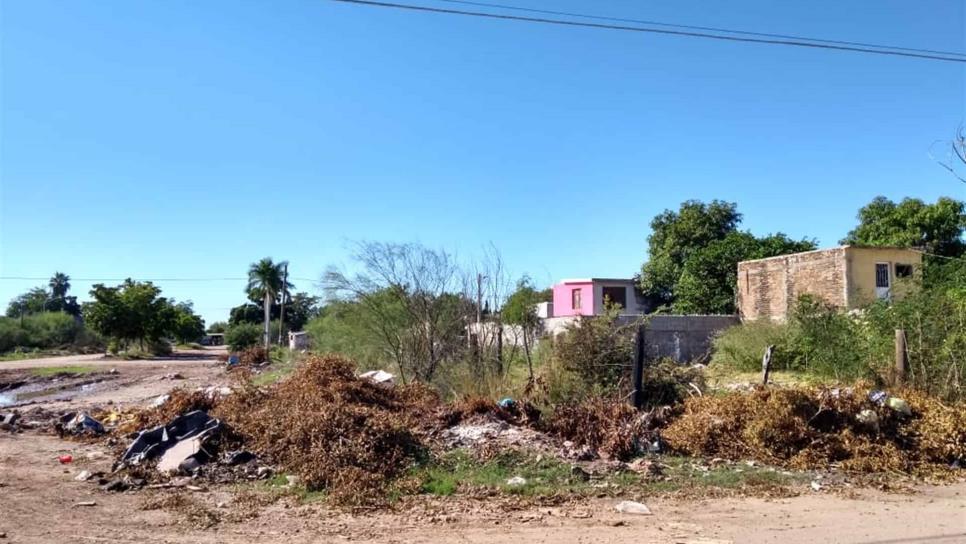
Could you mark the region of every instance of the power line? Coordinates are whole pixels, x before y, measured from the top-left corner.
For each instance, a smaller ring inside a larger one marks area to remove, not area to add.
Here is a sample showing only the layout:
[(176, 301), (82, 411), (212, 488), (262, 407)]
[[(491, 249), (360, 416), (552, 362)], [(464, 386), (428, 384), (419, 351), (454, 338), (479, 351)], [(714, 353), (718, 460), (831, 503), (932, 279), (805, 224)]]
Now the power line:
[(537, 9), (501, 4), (460, 0), (436, 0), (440, 2), (496, 8), (517, 11), (555, 15), (619, 22), (624, 22), (693, 30), (700, 30), (772, 38), (777, 38), (834, 44), (884, 49), (957, 56), (966, 58), (966, 53), (949, 51), (895, 46), (861, 42), (825, 39), (794, 35), (757, 32), (705, 26), (688, 25), (658, 21), (593, 15), (580, 13)]
[(537, 17), (530, 17), (442, 8), (368, 0), (331, 0), (336, 2), (406, 10), (487, 18), (556, 25), (672, 35), (687, 37), (694, 37), (727, 41), (813, 48), (905, 57), (961, 63), (966, 63), (966, 58), (959, 58), (926, 53), (918, 53), (900, 50), (885, 50), (856, 46), (809, 42), (800, 40), (759, 38), (734, 36), (691, 31), (662, 29), (575, 21)]
[[(128, 279), (135, 281), (168, 282), (195, 282), (248, 281), (248, 277), (220, 277), (198, 278), (76, 278), (72, 277), (69, 281), (76, 282), (122, 282)], [(48, 281), (50, 277), (9, 276), (0, 276), (0, 280), (25, 281)], [(315, 282), (319, 279), (291, 277), (290, 280), (299, 281)]]

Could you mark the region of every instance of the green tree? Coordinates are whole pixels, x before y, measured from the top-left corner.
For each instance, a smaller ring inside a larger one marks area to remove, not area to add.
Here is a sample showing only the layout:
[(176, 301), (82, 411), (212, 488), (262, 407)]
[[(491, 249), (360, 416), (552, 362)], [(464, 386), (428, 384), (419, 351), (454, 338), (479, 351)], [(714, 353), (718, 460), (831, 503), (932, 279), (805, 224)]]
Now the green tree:
[(22, 315), (29, 315), (42, 313), (49, 299), (49, 295), (45, 288), (41, 287), (37, 287), (31, 289), (27, 292), (20, 295), (13, 299), (8, 305), (6, 313), (7, 317), (18, 317)]
[(678, 212), (666, 210), (651, 222), (652, 232), (648, 239), (650, 259), (642, 266), (640, 281), (641, 290), (652, 306), (670, 308), (679, 313), (734, 314), (737, 263), (743, 260), (762, 258), (815, 249), (815, 240), (793, 240), (781, 233), (758, 238), (750, 233), (737, 230), (742, 218), (735, 204), (716, 200), (708, 204), (692, 200), (682, 203)]
[(536, 307), (538, 303), (550, 301), (552, 296), (550, 289), (539, 291), (534, 287), (529, 277), (525, 276), (518, 281), (515, 291), (508, 297), (501, 310), (501, 315), (505, 323), (520, 327), (522, 331), (524, 352), (525, 358), (528, 364), (529, 378), (533, 382), (534, 374), (532, 356), (532, 348), (535, 344), (537, 338), (541, 332), (542, 322), (537, 316)]
[(692, 199), (681, 204), (679, 211), (665, 210), (651, 221), (651, 233), (648, 238), (648, 261), (641, 267), (640, 286), (643, 293), (653, 306), (669, 305), (673, 303), (675, 291), (685, 265), (691, 255), (715, 241), (724, 239), (729, 233), (735, 232), (742, 219), (736, 204), (715, 200), (707, 204)]
[(102, 284), (95, 284), (89, 293), (94, 300), (84, 306), (85, 320), (96, 332), (126, 345), (137, 340), (143, 350), (145, 340), (155, 344), (173, 332), (176, 315), (175, 307), (164, 297), (160, 296), (161, 290), (151, 282), (138, 282), (128, 279), (116, 287), (108, 287)]
[(207, 330), (208, 333), (220, 333), (222, 334), (226, 332), (228, 328), (228, 323), (221, 321), (212, 323)]
[(172, 333), (179, 343), (184, 344), (200, 341), (205, 332), (204, 320), (198, 315), (194, 313), (192, 301), (187, 301), (180, 303), (174, 304), (175, 315), (173, 325)]
[(65, 298), (70, 288), (70, 280), (69, 276), (61, 272), (56, 272), (50, 279), (48, 285), (53, 298), (61, 299)]
[(274, 263), (271, 258), (267, 257), (251, 265), (248, 272), (248, 283), (245, 290), (251, 298), (261, 298), (263, 306), (264, 344), (266, 350), (270, 349), (270, 333), (271, 307), (273, 303), (289, 285), (285, 285), (284, 272), (287, 262)]
[(247, 323), (240, 323), (230, 327), (226, 333), (225, 340), (229, 347), (233, 351), (240, 351), (257, 345), (263, 333), (258, 325)]
[(812, 250), (817, 247), (813, 240), (793, 240), (781, 233), (758, 238), (747, 232), (731, 232), (723, 239), (714, 241), (694, 251), (685, 263), (674, 293), (673, 310), (678, 313), (689, 314), (730, 314), (736, 311), (735, 302), (737, 279), (737, 264), (742, 261)]
[(906, 198), (898, 203), (880, 195), (858, 211), (859, 224), (840, 242), (847, 244), (873, 246), (891, 246), (920, 248), (929, 253), (950, 257), (958, 257), (966, 254), (966, 241), (963, 236), (966, 229), (966, 203), (943, 196), (930, 205), (920, 199)]

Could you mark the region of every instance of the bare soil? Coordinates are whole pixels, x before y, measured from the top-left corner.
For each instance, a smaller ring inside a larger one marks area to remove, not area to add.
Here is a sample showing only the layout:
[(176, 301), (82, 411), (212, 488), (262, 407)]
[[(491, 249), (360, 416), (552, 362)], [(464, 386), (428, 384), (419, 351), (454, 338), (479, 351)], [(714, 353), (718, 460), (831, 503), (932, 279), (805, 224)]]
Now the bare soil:
[[(710, 500), (687, 500), (656, 497), (646, 501), (653, 516), (622, 515), (614, 510), (615, 499), (577, 500), (550, 507), (521, 506), (509, 499), (414, 499), (392, 511), (346, 513), (330, 509), (319, 503), (300, 503), (287, 497), (252, 509), (243, 486), (204, 487), (201, 491), (144, 490), (124, 493), (104, 493), (94, 484), (73, 479), (81, 470), (108, 471), (113, 459), (102, 445), (65, 440), (35, 430), (14, 434), (0, 433), (0, 532), (6, 542), (31, 543), (70, 542), (206, 543), (281, 542), (288, 544), (316, 542), (407, 542), (512, 544), (553, 542), (662, 543), (769, 543), (852, 542), (872, 544), (966, 542), (966, 483), (919, 487), (914, 494), (891, 494), (865, 489), (850, 497), (816, 491), (788, 499), (733, 498)], [(119, 371), (104, 386), (88, 393), (38, 403), (41, 407), (56, 410), (86, 408), (111, 402), (117, 405), (144, 404), (175, 386), (223, 385), (229, 381), (212, 353), (196, 353), (159, 361), (104, 361), (100, 359), (52, 358), (33, 363), (38, 366), (99, 365)], [(0, 362), (0, 382), (11, 381), (29, 371), (32, 361)], [(182, 508), (145, 509), (146, 503), (178, 495)], [(75, 461), (61, 465), (56, 457), (70, 453)], [(186, 377), (182, 380), (160, 379), (176, 371)]]

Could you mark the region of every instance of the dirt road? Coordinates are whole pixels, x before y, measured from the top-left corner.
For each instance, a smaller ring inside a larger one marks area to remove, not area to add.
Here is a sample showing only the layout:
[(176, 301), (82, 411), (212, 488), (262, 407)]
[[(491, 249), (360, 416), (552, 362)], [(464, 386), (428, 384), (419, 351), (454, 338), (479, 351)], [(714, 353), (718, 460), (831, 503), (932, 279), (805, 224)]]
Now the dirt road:
[(127, 367), (135, 368), (141, 366), (195, 366), (201, 363), (212, 362), (218, 354), (225, 352), (225, 348), (217, 348), (213, 347), (205, 350), (179, 350), (171, 356), (154, 358), (149, 360), (125, 360), (106, 356), (102, 354), (74, 355), (7, 361), (0, 362), (0, 371), (69, 366)]
[[(291, 544), (318, 542), (384, 542), (513, 544), (562, 542), (585, 543), (688, 543), (692, 544), (849, 542), (875, 544), (966, 542), (966, 483), (937, 487), (922, 487), (916, 495), (899, 495), (866, 490), (853, 499), (814, 491), (796, 498), (776, 500), (750, 499), (695, 500), (647, 499), (653, 516), (635, 516), (616, 513), (613, 499), (585, 500), (555, 507), (512, 509), (496, 500), (427, 499), (399, 511), (352, 515), (333, 511), (320, 504), (300, 504), (288, 499), (249, 512), (236, 487), (214, 487), (184, 494), (184, 510), (141, 508), (153, 496), (171, 491), (103, 492), (94, 484), (73, 479), (81, 470), (109, 470), (112, 459), (103, 446), (62, 440), (52, 435), (31, 431), (18, 434), (0, 433), (0, 533), (5, 533), (5, 542), (28, 543), (71, 542), (203, 543), (273, 542)], [(110, 401), (121, 404), (145, 402), (177, 385), (214, 385), (228, 382), (222, 369), (205, 353), (159, 361), (110, 361), (110, 367), (117, 368), (120, 376), (93, 393), (41, 403), (51, 409), (82, 408)], [(1, 365), (0, 376), (46, 365), (97, 364), (97, 359), (78, 358), (17, 362), (17, 371)], [(74, 462), (62, 466), (56, 457), (69, 452)], [(175, 368), (185, 380), (162, 379)], [(199, 517), (215, 524), (207, 529), (199, 527)], [(184, 513), (194, 512), (191, 522)]]

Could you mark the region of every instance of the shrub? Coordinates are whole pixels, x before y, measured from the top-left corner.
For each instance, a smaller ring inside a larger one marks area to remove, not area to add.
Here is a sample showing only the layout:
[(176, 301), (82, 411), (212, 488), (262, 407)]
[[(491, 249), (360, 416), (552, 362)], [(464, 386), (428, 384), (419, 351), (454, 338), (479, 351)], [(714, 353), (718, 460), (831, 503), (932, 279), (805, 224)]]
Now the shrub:
[(754, 372), (760, 370), (762, 357), (768, 345), (775, 345), (776, 349), (773, 355), (773, 368), (787, 369), (791, 367), (792, 359), (789, 349), (790, 334), (787, 325), (764, 320), (746, 322), (726, 329), (716, 336), (713, 341), (713, 353), (711, 363), (743, 372)]
[(583, 318), (568, 327), (565, 333), (554, 342), (554, 357), (564, 369), (575, 374), (586, 384), (610, 387), (618, 385), (631, 367), (635, 333), (639, 323), (622, 324), (618, 317), (618, 308), (609, 306), (603, 315)]
[(239, 323), (230, 327), (226, 333), (225, 340), (229, 347), (233, 351), (240, 351), (259, 344), (262, 340), (263, 331), (261, 326), (249, 323)]
[(842, 311), (817, 298), (804, 294), (797, 301), (790, 317), (790, 340), (788, 348), (793, 357), (792, 368), (836, 379), (855, 379), (869, 376), (873, 373), (866, 356), (867, 339), (862, 333), (860, 322)]

